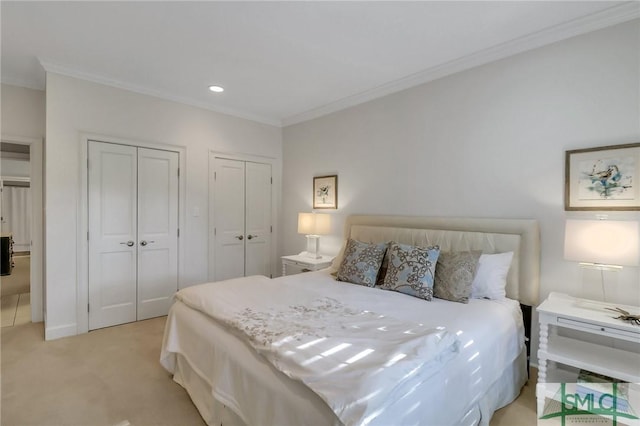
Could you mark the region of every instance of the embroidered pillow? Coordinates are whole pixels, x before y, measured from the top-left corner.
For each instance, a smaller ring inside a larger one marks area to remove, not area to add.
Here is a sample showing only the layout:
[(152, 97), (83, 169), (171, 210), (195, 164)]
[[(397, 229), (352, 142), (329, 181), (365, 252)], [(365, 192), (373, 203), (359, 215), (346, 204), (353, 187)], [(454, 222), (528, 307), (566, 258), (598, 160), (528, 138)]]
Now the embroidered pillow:
[(477, 272), (472, 283), (472, 298), (501, 299), (506, 297), (506, 280), (513, 256), (513, 252), (506, 252), (495, 254), (483, 254), (480, 258)]
[(435, 246), (422, 248), (403, 244), (391, 243), (389, 250), (389, 259), (387, 271), (384, 280), (382, 288), (400, 292), (430, 301), (433, 295), (434, 275), (437, 260), (439, 253), (439, 247)]
[(377, 276), (387, 247), (387, 243), (374, 244), (370, 244), (351, 239), (349, 239), (346, 245), (342, 262), (337, 272), (337, 280), (373, 287), (375, 285)]
[(438, 258), (435, 272), (434, 289), (434, 297), (442, 299), (462, 303), (467, 303), (471, 294), (472, 288), (472, 284), (478, 265), (481, 254), (481, 251), (469, 251), (467, 252), (441, 252)]

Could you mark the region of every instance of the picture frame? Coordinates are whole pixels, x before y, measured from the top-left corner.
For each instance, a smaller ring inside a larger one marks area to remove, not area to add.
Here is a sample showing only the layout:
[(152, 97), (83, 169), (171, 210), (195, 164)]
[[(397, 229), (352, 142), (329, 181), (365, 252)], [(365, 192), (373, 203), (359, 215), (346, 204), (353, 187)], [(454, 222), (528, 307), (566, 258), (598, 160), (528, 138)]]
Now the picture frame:
[(565, 151), (565, 210), (569, 211), (580, 210), (603, 211), (627, 211), (640, 210), (640, 143), (617, 145)]
[(338, 203), (338, 179), (337, 175), (330, 175), (326, 176), (313, 177), (313, 209), (337, 209)]

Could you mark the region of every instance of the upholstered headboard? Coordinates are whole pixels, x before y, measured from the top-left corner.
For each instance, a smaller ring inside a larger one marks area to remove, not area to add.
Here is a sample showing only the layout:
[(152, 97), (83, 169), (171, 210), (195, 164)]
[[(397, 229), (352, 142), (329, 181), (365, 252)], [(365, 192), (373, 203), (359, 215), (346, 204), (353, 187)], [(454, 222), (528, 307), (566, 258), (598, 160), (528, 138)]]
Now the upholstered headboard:
[(365, 242), (381, 242), (394, 241), (399, 243), (423, 246), (439, 244), (442, 251), (457, 251), (480, 250), (484, 253), (497, 253), (513, 251), (514, 256), (507, 280), (506, 292), (508, 297), (519, 301), (524, 305), (537, 306), (539, 294), (540, 253), (538, 221), (525, 219), (446, 218), (438, 217), (386, 216), (371, 216), (357, 215), (347, 217), (345, 228), (345, 239), (350, 238)]

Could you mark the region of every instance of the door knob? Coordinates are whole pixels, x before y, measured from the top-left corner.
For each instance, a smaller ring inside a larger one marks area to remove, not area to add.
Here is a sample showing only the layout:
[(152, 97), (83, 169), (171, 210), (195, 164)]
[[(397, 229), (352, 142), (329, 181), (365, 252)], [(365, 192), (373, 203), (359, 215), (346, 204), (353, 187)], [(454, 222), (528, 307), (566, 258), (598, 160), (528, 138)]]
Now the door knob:
[(147, 242), (146, 240), (142, 240), (140, 243), (140, 245), (145, 246), (148, 244), (156, 242), (151, 240)]
[(131, 247), (135, 244), (134, 241), (130, 240), (126, 242), (122, 242), (119, 244), (124, 245), (128, 245), (126, 246)]
[(244, 237), (243, 235), (239, 235), (239, 236), (234, 237), (241, 241), (245, 238)]
[(247, 239), (248, 238), (250, 240), (254, 238), (258, 238), (258, 235), (248, 235)]

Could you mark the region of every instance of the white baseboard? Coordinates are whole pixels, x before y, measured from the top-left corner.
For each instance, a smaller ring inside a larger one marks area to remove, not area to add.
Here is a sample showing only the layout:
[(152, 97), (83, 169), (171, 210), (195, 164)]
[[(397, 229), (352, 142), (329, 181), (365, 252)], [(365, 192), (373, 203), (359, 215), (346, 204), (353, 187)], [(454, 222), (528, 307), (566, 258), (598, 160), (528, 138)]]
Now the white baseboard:
[(77, 326), (76, 322), (71, 324), (67, 324), (58, 326), (50, 327), (45, 327), (45, 341), (53, 340), (65, 337), (73, 336), (77, 334)]

